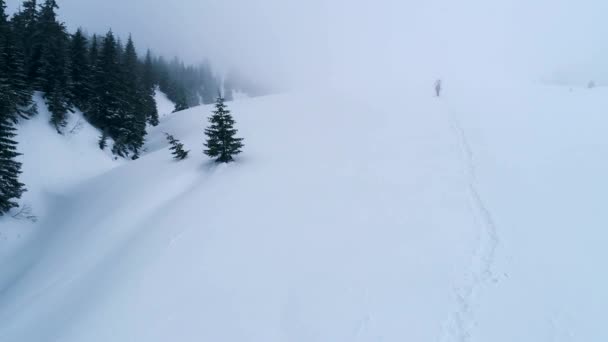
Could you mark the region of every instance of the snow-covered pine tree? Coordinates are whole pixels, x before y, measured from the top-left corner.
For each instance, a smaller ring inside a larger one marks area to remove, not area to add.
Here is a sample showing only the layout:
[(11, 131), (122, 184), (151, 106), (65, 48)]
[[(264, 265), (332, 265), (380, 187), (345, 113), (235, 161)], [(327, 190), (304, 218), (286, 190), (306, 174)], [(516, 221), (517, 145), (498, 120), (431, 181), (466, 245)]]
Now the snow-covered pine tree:
[(243, 147), (242, 138), (236, 138), (237, 129), (234, 128), (235, 121), (224, 102), (224, 99), (221, 95), (217, 98), (215, 106), (216, 108), (209, 120), (211, 124), (205, 131), (207, 138), (205, 145), (207, 149), (203, 152), (210, 157), (215, 158), (217, 163), (228, 163), (233, 161), (233, 156), (238, 155)]
[(183, 144), (171, 134), (165, 133), (166, 137), (168, 141), (171, 146), (170, 149), (172, 154), (176, 160), (183, 160), (187, 158), (190, 151), (185, 150)]

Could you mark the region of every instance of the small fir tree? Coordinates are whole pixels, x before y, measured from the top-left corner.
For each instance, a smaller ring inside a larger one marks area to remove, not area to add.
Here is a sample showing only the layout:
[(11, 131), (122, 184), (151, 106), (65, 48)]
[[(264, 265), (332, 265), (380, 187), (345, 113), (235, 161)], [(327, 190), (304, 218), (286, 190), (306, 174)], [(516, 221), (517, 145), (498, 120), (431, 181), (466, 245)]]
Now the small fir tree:
[(233, 156), (238, 155), (243, 147), (242, 138), (236, 138), (237, 129), (234, 128), (235, 121), (224, 103), (224, 98), (220, 95), (217, 99), (215, 105), (216, 109), (208, 120), (212, 124), (204, 131), (207, 136), (206, 149), (204, 153), (210, 157), (215, 158), (217, 163), (229, 163), (233, 161)]
[(98, 141), (99, 148), (104, 151), (107, 146), (107, 142), (108, 136), (106, 131), (104, 131), (100, 137)]
[(171, 146), (170, 149), (171, 150), (175, 160), (183, 160), (187, 158), (189, 154), (190, 151), (188, 151), (184, 149), (184, 145), (172, 135), (165, 133), (166, 137), (168, 141)]

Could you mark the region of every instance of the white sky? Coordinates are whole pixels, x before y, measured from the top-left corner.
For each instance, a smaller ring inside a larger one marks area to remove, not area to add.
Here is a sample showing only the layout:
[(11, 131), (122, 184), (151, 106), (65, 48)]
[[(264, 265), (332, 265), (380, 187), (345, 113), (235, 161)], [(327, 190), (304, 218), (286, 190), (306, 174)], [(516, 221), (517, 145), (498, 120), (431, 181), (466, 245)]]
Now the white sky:
[[(214, 64), (223, 68), (237, 67), (253, 77), (284, 85), (299, 85), (328, 80), (340, 83), (398, 82), (405, 79), (446, 77), (473, 78), (506, 75), (537, 79), (559, 75), (561, 79), (583, 82), (590, 78), (608, 82), (608, 0), (299, 0), (64, 0), (59, 0), (61, 17), (71, 29), (81, 26), (92, 32), (104, 32), (110, 27), (121, 36), (132, 33), (141, 50), (147, 46), (168, 57), (177, 55), (192, 63), (208, 57)], [(9, 9), (15, 9), (20, 0), (8, 0)]]

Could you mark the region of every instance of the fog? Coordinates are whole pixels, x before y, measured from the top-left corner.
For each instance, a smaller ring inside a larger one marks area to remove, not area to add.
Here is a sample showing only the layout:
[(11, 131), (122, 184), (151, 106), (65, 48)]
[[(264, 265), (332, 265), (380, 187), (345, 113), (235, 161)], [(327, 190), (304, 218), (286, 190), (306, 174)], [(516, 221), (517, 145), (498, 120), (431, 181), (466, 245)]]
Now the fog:
[[(208, 58), (219, 70), (237, 69), (251, 78), (282, 87), (308, 86), (320, 83), (398, 86), (411, 80), (432, 80), (436, 78), (451, 78), (473, 82), (511, 77), (582, 84), (591, 79), (608, 83), (608, 22), (604, 17), (608, 10), (608, 2), (604, 0), (386, 0), (310, 0), (304, 1), (276, 0), (59, 0), (61, 18), (71, 30), (81, 26), (92, 32), (104, 32), (110, 28), (123, 37), (131, 32), (140, 49), (150, 48), (167, 57), (178, 56), (191, 64)], [(8, 0), (9, 9), (15, 9), (20, 1)]]

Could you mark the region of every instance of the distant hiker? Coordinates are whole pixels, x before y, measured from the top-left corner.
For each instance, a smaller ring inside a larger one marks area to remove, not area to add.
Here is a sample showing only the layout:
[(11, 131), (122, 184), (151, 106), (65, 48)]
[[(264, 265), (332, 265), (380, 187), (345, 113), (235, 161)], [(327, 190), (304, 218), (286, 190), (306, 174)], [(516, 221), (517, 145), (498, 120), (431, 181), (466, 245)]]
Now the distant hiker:
[(594, 81), (593, 80), (589, 82), (587, 87), (589, 88), (587, 89), (592, 89), (596, 87), (596, 85)]
[(440, 97), (442, 88), (442, 83), (441, 79), (438, 79), (435, 83), (435, 87), (436, 97)]

